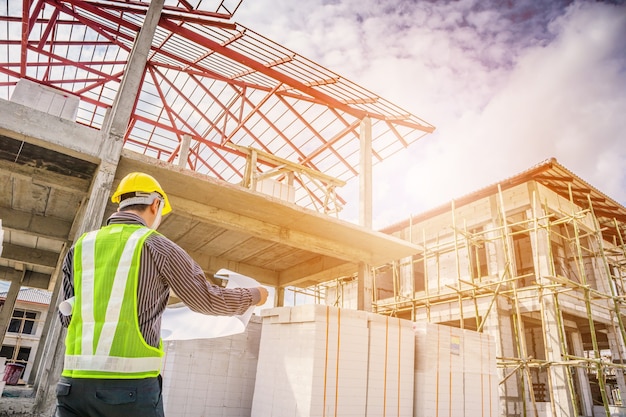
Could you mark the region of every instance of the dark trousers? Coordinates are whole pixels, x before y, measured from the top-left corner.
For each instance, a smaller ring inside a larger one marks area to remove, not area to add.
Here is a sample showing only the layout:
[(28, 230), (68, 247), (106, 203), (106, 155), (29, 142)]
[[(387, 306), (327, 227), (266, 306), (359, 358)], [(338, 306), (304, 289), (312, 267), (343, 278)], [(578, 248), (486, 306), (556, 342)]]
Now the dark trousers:
[(136, 379), (78, 379), (61, 377), (57, 387), (57, 400), (56, 417), (130, 417), (134, 416), (149, 417), (164, 417), (163, 405), (161, 391), (162, 385), (160, 375), (158, 378)]

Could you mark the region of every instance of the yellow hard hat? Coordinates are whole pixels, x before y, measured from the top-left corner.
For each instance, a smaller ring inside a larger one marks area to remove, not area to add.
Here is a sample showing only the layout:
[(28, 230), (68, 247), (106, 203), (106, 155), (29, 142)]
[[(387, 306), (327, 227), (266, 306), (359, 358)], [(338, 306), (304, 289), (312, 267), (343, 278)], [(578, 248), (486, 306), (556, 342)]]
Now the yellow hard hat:
[(162, 212), (163, 216), (171, 211), (171, 206), (167, 196), (156, 179), (148, 174), (138, 172), (134, 172), (125, 176), (120, 182), (115, 192), (111, 198), (111, 202), (119, 204), (121, 201), (121, 196), (128, 193), (157, 193), (164, 199), (164, 206)]

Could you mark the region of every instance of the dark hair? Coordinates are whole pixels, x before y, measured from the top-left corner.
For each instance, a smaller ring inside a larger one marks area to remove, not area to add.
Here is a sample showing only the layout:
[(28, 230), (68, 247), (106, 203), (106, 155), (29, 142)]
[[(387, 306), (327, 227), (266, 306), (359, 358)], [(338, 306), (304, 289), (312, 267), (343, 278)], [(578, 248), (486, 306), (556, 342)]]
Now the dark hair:
[(124, 208), (119, 208), (119, 211), (134, 211), (142, 213), (148, 209), (149, 205), (141, 204), (134, 204), (136, 205), (131, 205), (123, 207)]
[[(141, 213), (142, 213), (147, 210), (147, 208), (151, 205), (143, 204), (135, 204), (127, 206), (120, 208), (119, 207), (119, 211), (135, 211)], [(135, 192), (131, 192), (129, 193), (125, 193), (120, 196), (120, 202), (121, 202), (126, 199), (129, 198), (135, 197)]]

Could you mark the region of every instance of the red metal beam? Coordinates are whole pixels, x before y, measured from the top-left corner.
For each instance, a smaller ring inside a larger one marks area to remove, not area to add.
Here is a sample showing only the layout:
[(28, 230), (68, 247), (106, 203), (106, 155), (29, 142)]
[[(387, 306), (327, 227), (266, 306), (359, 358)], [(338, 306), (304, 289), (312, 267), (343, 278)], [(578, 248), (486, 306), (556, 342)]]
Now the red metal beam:
[[(338, 120), (340, 120), (347, 126), (351, 126), (351, 124), (346, 121), (342, 116), (337, 113), (336, 109), (331, 108), (330, 110), (334, 113)], [(372, 149), (372, 155), (380, 161), (384, 160), (383, 159), (376, 151)], [(356, 131), (356, 128), (353, 128), (352, 131), (355, 136), (360, 138), (360, 133)]]
[[(210, 97), (222, 108), (223, 112), (213, 123), (213, 126), (216, 126), (220, 119), (226, 115), (232, 116), (233, 120), (238, 121), (239, 119), (231, 112), (229, 107), (225, 106), (209, 89), (207, 89), (205, 85), (199, 82), (198, 83), (199, 87)], [(254, 133), (244, 126), (243, 128), (250, 136), (253, 140), (261, 145), (263, 149), (269, 151), (267, 148)], [(232, 84), (228, 84), (228, 86), (234, 89), (241, 95), (242, 93), (235, 89), (235, 86)], [(231, 106), (235, 103), (233, 102)]]
[[(232, 15), (228, 14), (207, 11), (193, 8), (191, 4), (183, 0), (178, 0), (186, 6), (182, 8), (170, 5), (164, 5), (162, 15), (176, 18), (197, 20), (203, 23), (208, 24), (212, 23), (225, 24), (225, 22), (217, 22), (213, 20), (209, 21), (205, 18), (231, 19)], [(125, 0), (117, 5), (110, 1), (106, 3), (95, 1), (82, 0), (80, 3), (86, 3), (100, 8), (128, 12), (130, 7), (135, 7), (130, 9), (133, 13), (146, 15), (149, 4), (144, 2), (129, 0)]]
[[(186, 134), (176, 126), (176, 120), (180, 120), (183, 125), (188, 128), (190, 132), (192, 132), (194, 137), (200, 137), (200, 134), (192, 127), (175, 111), (169, 106), (161, 88), (159, 81), (156, 76), (156, 71), (152, 68), (148, 68), (153, 80), (155, 86), (163, 104), (163, 108), (166, 112), (172, 128), (172, 132), (176, 134), (179, 144), (181, 140), (181, 135)], [(222, 155), (218, 152), (213, 152), (230, 168), (236, 173), (241, 176), (241, 173)], [(164, 77), (168, 84), (172, 85), (169, 80)], [(172, 153), (172, 157), (176, 153)]]
[(21, 43), (20, 66), (20, 77), (24, 77), (26, 74), (27, 52), (27, 44), (29, 32), (29, 23), (30, 19), (28, 19), (29, 4), (29, 0), (23, 0), (22, 5), (22, 20)]
[[(200, 110), (195, 103), (188, 99), (179, 88), (159, 71), (156, 68), (155, 70), (170, 87), (188, 104), (197, 112), (199, 116), (209, 124), (213, 129), (217, 130), (220, 136), (224, 137), (225, 133), (220, 130), (214, 123), (214, 122), (207, 118), (203, 111)], [(198, 136), (202, 136), (199, 133)]]
[[(258, 103), (254, 104), (247, 100), (252, 107), (251, 111), (245, 116), (243, 116), (243, 111), (244, 105), (241, 106), (241, 111), (240, 118), (236, 127), (231, 131), (227, 137), (223, 139), (223, 144), (230, 141), (237, 131), (242, 128), (249, 119), (256, 113), (260, 113), (260, 107), (268, 101), (272, 96), (279, 87), (280, 89), (280, 84), (276, 86), (261, 99)], [(244, 95), (241, 97), (245, 97), (245, 93)]]
[[(298, 113), (285, 98), (279, 95), (279, 98), (285, 105), (304, 125), (308, 127), (311, 132), (323, 143), (326, 143), (326, 141), (318, 131), (309, 124), (299, 112)], [(355, 175), (357, 175), (357, 172), (334, 148), (330, 147), (331, 152)], [(313, 158), (311, 155), (307, 156), (301, 153), (301, 163), (305, 162)]]
[(54, 54), (43, 49), (29, 48), (34, 51), (51, 59), (56, 60), (69, 66), (74, 66), (84, 70), (87, 72), (92, 73), (100, 77), (110, 79), (111, 75), (94, 69), (82, 62), (72, 61), (66, 58), (59, 55)]
[[(59, 9), (54, 9), (50, 18), (45, 25), (45, 30), (41, 35), (39, 40), (38, 47), (42, 49), (46, 41), (49, 38), (50, 34), (55, 26), (57, 20), (59, 15)], [(31, 20), (29, 24), (32, 30), (34, 26), (37, 19), (36, 18), (37, 14), (41, 11), (36, 8), (33, 11)], [(39, 6), (43, 7), (43, 1), (40, 1), (38, 5)]]
[(190, 40), (215, 51), (228, 58), (268, 76), (275, 80), (296, 88), (309, 96), (318, 98), (329, 107), (334, 107), (342, 110), (360, 119), (366, 115), (366, 112), (348, 106), (335, 99), (296, 80), (272, 68), (268, 68), (263, 64), (238, 52), (232, 50), (187, 28), (178, 26), (166, 19), (161, 19), (161, 26)]

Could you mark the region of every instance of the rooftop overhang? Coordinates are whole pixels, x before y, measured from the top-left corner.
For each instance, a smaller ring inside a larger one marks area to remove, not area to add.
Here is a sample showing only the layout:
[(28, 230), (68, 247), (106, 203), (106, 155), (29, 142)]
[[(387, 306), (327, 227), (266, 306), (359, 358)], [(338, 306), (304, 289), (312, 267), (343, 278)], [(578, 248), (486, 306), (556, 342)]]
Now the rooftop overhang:
[[(258, 278), (263, 283), (275, 286), (307, 286), (334, 278), (336, 274), (345, 275), (356, 273), (359, 262), (371, 265), (379, 265), (419, 253), (419, 247), (406, 241), (358, 226), (270, 196), (161, 162), (130, 151), (124, 151), (116, 175), (116, 184), (127, 174), (136, 171), (145, 172), (155, 176), (166, 191), (173, 207), (173, 212), (166, 216), (159, 230), (194, 255), (206, 271), (214, 272), (223, 267)], [(107, 211), (112, 213), (112, 204)]]
[[(561, 164), (554, 158), (550, 158), (524, 171), (466, 195), (454, 199), (455, 206), (460, 207), (486, 197), (497, 194), (499, 189), (504, 190), (515, 187), (530, 181), (536, 181), (565, 199), (571, 201), (580, 208), (587, 210), (592, 210), (598, 221), (604, 237), (609, 241), (619, 244), (626, 234), (626, 208), (622, 205), (585, 181)], [(407, 227), (412, 223), (421, 222), (450, 210), (450, 205), (442, 205), (416, 215), (411, 218), (382, 229), (386, 233), (394, 233)]]

